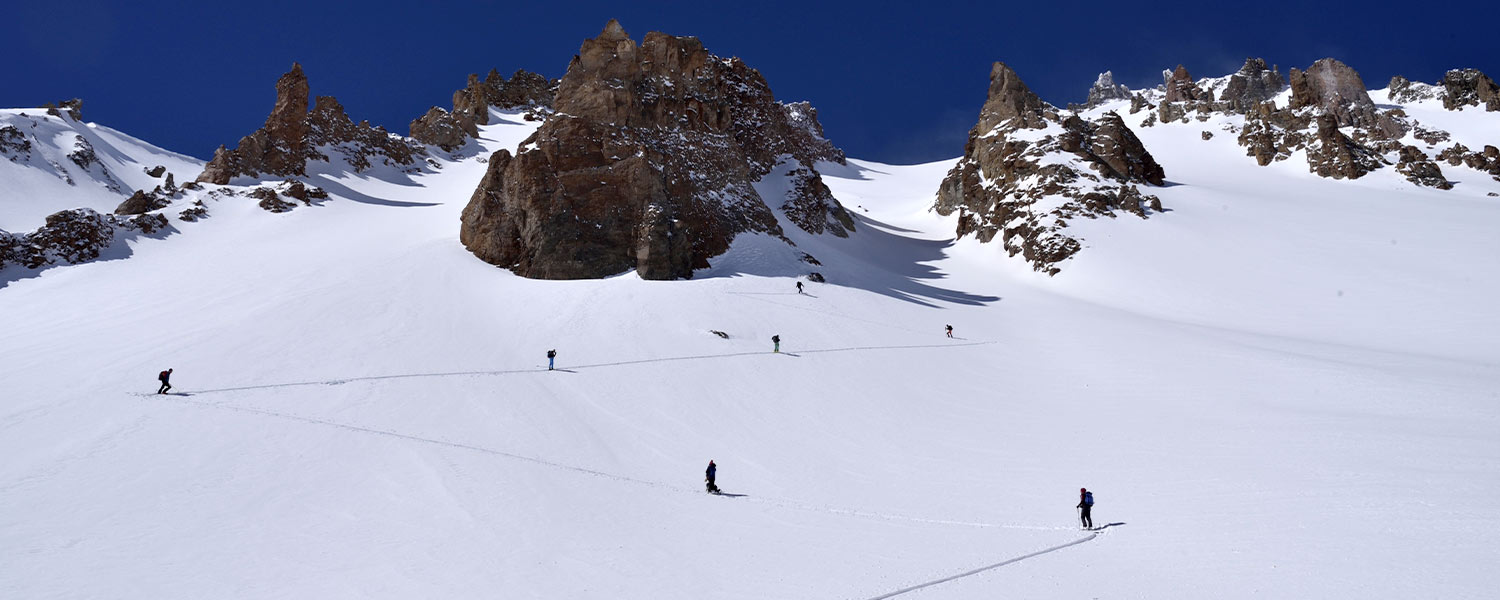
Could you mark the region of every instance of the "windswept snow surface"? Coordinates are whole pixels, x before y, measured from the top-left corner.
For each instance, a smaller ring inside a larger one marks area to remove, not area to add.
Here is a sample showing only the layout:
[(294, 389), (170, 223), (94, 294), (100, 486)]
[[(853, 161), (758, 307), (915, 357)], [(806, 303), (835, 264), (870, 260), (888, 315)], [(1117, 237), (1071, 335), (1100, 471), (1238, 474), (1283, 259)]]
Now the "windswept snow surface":
[[(0, 291), (0, 598), (684, 598), (1489, 597), (1500, 582), (1500, 526), (1487, 501), (1500, 491), (1500, 348), (1495, 340), (1499, 202), (1477, 193), (1425, 192), (1379, 172), (1353, 184), (1313, 179), (1298, 158), (1260, 169), (1224, 134), (1202, 143), (1194, 126), (1137, 129), (1175, 184), (1159, 191), (1168, 214), (1075, 224), (1088, 247), (1056, 278), (1038, 275), (994, 246), (952, 239), (953, 222), (926, 210), (948, 163), (823, 165), (824, 179), (859, 221), (849, 240), (787, 233), (823, 266), (795, 262), (764, 238), (748, 235), (693, 281), (650, 282), (628, 275), (593, 281), (528, 281), (476, 260), (457, 243), (458, 216), (486, 165), (473, 158), (396, 183), (360, 176), (316, 177), (336, 198), (279, 215), (227, 199), (171, 239), (134, 241), (131, 259), (51, 269)], [(514, 148), (532, 127), (516, 119), (484, 129), (484, 149)], [(1079, 486), (1095, 491), (1097, 532), (1079, 532), (1074, 507)], [(703, 494), (702, 471), (714, 458), (723, 497)], [(829, 278), (797, 295), (791, 276), (809, 269)], [(156, 372), (171, 367), (176, 395), (154, 396)], [(556, 348), (559, 371), (545, 371), (545, 350)]]

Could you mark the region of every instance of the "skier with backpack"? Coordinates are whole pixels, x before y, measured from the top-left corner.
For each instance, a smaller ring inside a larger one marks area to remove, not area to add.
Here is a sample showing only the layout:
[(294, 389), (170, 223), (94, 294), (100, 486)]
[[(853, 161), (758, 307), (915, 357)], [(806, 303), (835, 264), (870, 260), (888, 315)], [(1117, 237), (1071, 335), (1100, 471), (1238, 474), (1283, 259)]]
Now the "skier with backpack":
[(1094, 503), (1093, 494), (1085, 488), (1080, 488), (1080, 501), (1077, 507), (1081, 509), (1080, 516), (1081, 523), (1084, 529), (1092, 529), (1093, 527), (1091, 516), (1091, 509)]
[(773, 352), (779, 353), (779, 346), (780, 340), (779, 335), (772, 335), (773, 347)]
[(945, 328), (946, 332), (946, 336), (949, 338), (953, 338), (953, 326), (949, 323)]
[(798, 281), (796, 283), (797, 294), (802, 294), (803, 292), (803, 286), (802, 282)]
[(714, 494), (719, 494), (720, 490), (716, 485), (716, 466), (713, 460), (710, 460), (706, 470), (707, 492)]
[(171, 388), (169, 381), (169, 379), (174, 369), (170, 368), (159, 373), (158, 378), (161, 384), (157, 394), (166, 394)]
[(557, 350), (553, 349), (548, 351), (546, 355), (548, 359), (548, 370), (554, 370), (554, 363), (556, 355), (556, 351)]

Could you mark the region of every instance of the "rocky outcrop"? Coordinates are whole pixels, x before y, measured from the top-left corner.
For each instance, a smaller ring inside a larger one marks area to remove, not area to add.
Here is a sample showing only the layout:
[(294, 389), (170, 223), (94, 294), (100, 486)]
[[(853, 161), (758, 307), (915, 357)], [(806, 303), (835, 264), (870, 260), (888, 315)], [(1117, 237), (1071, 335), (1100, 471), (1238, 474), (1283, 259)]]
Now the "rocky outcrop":
[(44, 105), (47, 113), (51, 116), (60, 117), (65, 113), (75, 121), (82, 121), (81, 109), (83, 103), (82, 99), (74, 98), (72, 99), (54, 103), (49, 102)]
[(1455, 69), (1447, 72), (1442, 83), (1445, 93), (1443, 97), (1444, 107), (1449, 110), (1459, 110), (1467, 106), (1484, 106), (1485, 111), (1500, 111), (1500, 87), (1489, 77), (1477, 69)]
[(1163, 72), (1166, 102), (1196, 102), (1202, 95), (1202, 91), (1195, 85), (1191, 76), (1188, 71), (1183, 65), (1179, 65), (1175, 70)]
[(139, 215), (164, 208), (170, 204), (170, 200), (158, 191), (137, 190), (126, 200), (115, 209), (114, 214), (121, 215)]
[(1249, 58), (1239, 71), (1231, 75), (1219, 98), (1220, 102), (1227, 103), (1229, 110), (1240, 114), (1246, 114), (1261, 104), (1274, 98), (1284, 87), (1284, 82), (1276, 67), (1268, 68), (1264, 60), (1257, 58)]
[(828, 233), (840, 237), (846, 237), (856, 229), (854, 219), (833, 196), (830, 189), (824, 184), (819, 173), (811, 168), (799, 165), (787, 174), (790, 185), (781, 207), (783, 214), (801, 229), (814, 234)]
[(1490, 175), (1500, 182), (1500, 149), (1492, 145), (1486, 145), (1482, 151), (1471, 152), (1467, 147), (1461, 144), (1456, 144), (1439, 153), (1437, 158), (1448, 163), (1452, 166), (1464, 166)]
[(28, 136), (17, 127), (12, 125), (0, 127), (0, 154), (13, 162), (29, 161), (32, 148), (32, 143)]
[(1439, 166), (1417, 147), (1408, 145), (1403, 147), (1399, 154), (1399, 159), (1396, 165), (1395, 169), (1414, 184), (1446, 190), (1453, 187), (1452, 183), (1448, 182), (1444, 176)]
[(1111, 71), (1106, 71), (1100, 74), (1088, 92), (1086, 107), (1092, 108), (1113, 100), (1127, 100), (1132, 98), (1129, 88), (1122, 84), (1116, 84)]
[(994, 62), (990, 76), (990, 84), (986, 101), (981, 109), (979, 122), (974, 129), (987, 132), (1008, 121), (1013, 121), (1013, 128), (1040, 129), (1046, 127), (1049, 119), (1056, 120), (1056, 110), (1044, 102), (1026, 86), (1012, 69), (1002, 62)]
[(30, 269), (37, 269), (56, 264), (77, 264), (99, 258), (103, 252), (118, 242), (121, 237), (136, 233), (151, 235), (164, 230), (168, 224), (163, 215), (143, 215), (127, 218), (103, 215), (89, 209), (72, 209), (52, 214), (46, 218), (45, 225), (30, 233), (16, 234), (0, 231), (0, 268), (15, 265)]
[[(1287, 106), (1279, 108), (1269, 99), (1246, 106), (1245, 102), (1257, 97), (1270, 98), (1279, 88), (1270, 86), (1279, 78), (1274, 71), (1263, 71), (1264, 61), (1250, 60), (1231, 80), (1225, 91), (1230, 109), (1245, 112), (1245, 123), (1239, 128), (1238, 141), (1261, 166), (1289, 158), (1298, 150), (1305, 150), (1310, 171), (1324, 177), (1355, 179), (1388, 163), (1380, 157), (1383, 153), (1399, 151), (1403, 145), (1396, 141), (1405, 135), (1409, 126), (1400, 110), (1379, 110), (1370, 98), (1357, 72), (1335, 59), (1327, 58), (1318, 61), (1306, 70), (1291, 69), (1288, 78), (1291, 96)], [(1260, 85), (1250, 85), (1250, 73), (1259, 72)], [(1242, 87), (1236, 82), (1243, 76), (1247, 83)], [(1342, 128), (1350, 128), (1350, 134), (1343, 133)], [(1243, 90), (1230, 95), (1230, 89)]]
[(410, 141), (363, 122), (356, 125), (347, 117), (341, 105), (332, 97), (319, 97), (312, 111), (308, 111), (309, 86), (300, 64), (294, 64), (292, 69), (278, 80), (276, 102), (263, 127), (240, 141), (233, 151), (221, 146), (195, 181), (225, 185), (236, 177), (288, 177), (305, 175), (307, 160), (331, 161), (330, 153), (346, 159), (358, 173), (377, 163), (398, 166), (410, 165), (421, 150)]
[(463, 212), (459, 239), (476, 257), (528, 277), (554, 279), (599, 278), (633, 269), (644, 279), (684, 279), (726, 250), (737, 234), (754, 231), (785, 238), (772, 210), (752, 185), (781, 164), (793, 162), (815, 174), (817, 161), (844, 162), (844, 155), (823, 138), (814, 111), (804, 105), (777, 103), (762, 75), (739, 60), (711, 56), (698, 39), (651, 32), (638, 44), (613, 20), (598, 37), (585, 41), (556, 89), (555, 111), (514, 156), (503, 150), (491, 156), (485, 176)]
[(1306, 149), (1310, 171), (1324, 177), (1336, 179), (1356, 179), (1382, 166), (1384, 162), (1376, 152), (1357, 143), (1341, 132), (1333, 115), (1323, 114), (1316, 117), (1317, 129), (1316, 135)]
[(1111, 111), (1095, 122), (1074, 115), (1064, 118), (1028, 89), (1012, 69), (1002, 63), (994, 63), (991, 74), (990, 94), (981, 110), (979, 122), (970, 132), (964, 155), (942, 181), (934, 209), (942, 215), (958, 214), (957, 236), (973, 235), (983, 243), (999, 237), (1010, 256), (1021, 255), (1035, 270), (1055, 274), (1061, 270), (1058, 264), (1081, 250), (1082, 243), (1065, 232), (1069, 219), (1113, 216), (1117, 210), (1145, 217), (1151, 210), (1162, 210), (1159, 199), (1142, 193), (1137, 184), (1162, 185), (1165, 172), (1119, 116)]
[(477, 126), (489, 124), (489, 108), (506, 110), (527, 109), (549, 109), (553, 104), (558, 82), (528, 71), (518, 70), (508, 80), (493, 69), (482, 81), (476, 75), (470, 74), (466, 87), (454, 93), (451, 112), (436, 106), (410, 124), (410, 134), (413, 139), (452, 151), (478, 135)]
[(1392, 77), (1388, 85), (1388, 97), (1391, 101), (1404, 104), (1437, 98), (1443, 93), (1439, 88), (1425, 83), (1413, 82), (1402, 76), (1398, 75)]

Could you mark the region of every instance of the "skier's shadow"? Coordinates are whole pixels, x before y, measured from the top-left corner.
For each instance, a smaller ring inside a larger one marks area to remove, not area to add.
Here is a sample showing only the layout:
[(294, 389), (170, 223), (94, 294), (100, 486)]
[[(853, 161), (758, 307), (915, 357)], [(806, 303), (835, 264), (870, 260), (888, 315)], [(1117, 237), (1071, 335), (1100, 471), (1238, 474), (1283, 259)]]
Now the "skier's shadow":
[(576, 373), (578, 372), (574, 370), (564, 369), (549, 369), (549, 371), (561, 372), (568, 373)]
[(1124, 522), (1115, 522), (1111, 523), (1095, 528), (1090, 531), (1102, 531), (1111, 527), (1122, 526), (1127, 524)]
[(726, 497), (736, 498), (741, 497), (746, 497), (748, 494), (736, 494), (724, 492), (719, 493), (715, 495)]

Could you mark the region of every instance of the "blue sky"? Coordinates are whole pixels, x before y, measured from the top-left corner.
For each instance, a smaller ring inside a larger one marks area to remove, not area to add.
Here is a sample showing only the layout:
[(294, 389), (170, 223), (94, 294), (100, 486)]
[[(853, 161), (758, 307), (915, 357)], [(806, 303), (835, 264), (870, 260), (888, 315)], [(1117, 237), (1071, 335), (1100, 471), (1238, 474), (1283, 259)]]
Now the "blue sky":
[(1382, 87), (1395, 73), (1431, 83), (1452, 67), (1474, 67), (1500, 78), (1500, 52), (1493, 37), (1500, 14), (1497, 2), (1235, 2), (1104, 3), (902, 2), (419, 2), (109, 2), (78, 0), (65, 3), (18, 3), (5, 11), (15, 16), (0, 107), (24, 107), (76, 96), (85, 99), (85, 117), (176, 151), (207, 158), (219, 144), (233, 145), (263, 122), (274, 100), (274, 80), (296, 60), (304, 64), (314, 95), (336, 95), (356, 120), (365, 119), (404, 135), (408, 122), (435, 104), (446, 108), (468, 74), (525, 69), (560, 78), (583, 39), (596, 35), (609, 18), (618, 18), (637, 41), (648, 31), (698, 36), (715, 55), (740, 57), (764, 74), (779, 100), (813, 102), (829, 137), (852, 156), (902, 164), (956, 157), (984, 99), (990, 62), (1004, 60), (1044, 99), (1059, 105), (1082, 100), (1095, 75), (1107, 69), (1132, 88), (1160, 84), (1160, 70), (1184, 63), (1196, 78), (1233, 72), (1250, 55), (1287, 69), (1333, 55), (1357, 69), (1370, 87)]

